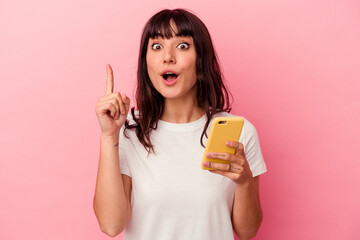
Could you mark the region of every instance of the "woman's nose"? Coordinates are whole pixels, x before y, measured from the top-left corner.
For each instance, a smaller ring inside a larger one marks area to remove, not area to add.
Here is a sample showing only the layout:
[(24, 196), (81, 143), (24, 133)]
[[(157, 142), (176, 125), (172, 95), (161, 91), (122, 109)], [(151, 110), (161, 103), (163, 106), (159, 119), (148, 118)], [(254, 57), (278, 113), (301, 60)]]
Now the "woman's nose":
[(172, 49), (168, 48), (169, 49), (165, 49), (164, 54), (164, 59), (163, 57), (164, 63), (176, 63), (176, 59), (174, 53)]

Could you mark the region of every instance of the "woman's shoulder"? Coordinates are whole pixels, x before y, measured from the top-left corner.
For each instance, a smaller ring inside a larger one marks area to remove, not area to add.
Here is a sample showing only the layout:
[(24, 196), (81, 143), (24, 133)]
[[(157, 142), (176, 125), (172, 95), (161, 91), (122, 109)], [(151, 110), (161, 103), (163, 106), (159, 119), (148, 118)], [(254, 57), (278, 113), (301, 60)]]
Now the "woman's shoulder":
[[(128, 123), (122, 125), (120, 130), (123, 134), (120, 135), (124, 135), (123, 137), (125, 136), (125, 132), (127, 132), (126, 137), (129, 134), (135, 133), (134, 128), (131, 127), (135, 125), (136, 125), (136, 121), (134, 119), (133, 115), (131, 111), (129, 111), (126, 119)], [(135, 110), (134, 113), (135, 117), (138, 117), (138, 110)]]
[[(134, 121), (134, 117), (131, 111), (129, 111), (127, 115), (127, 119), (130, 125), (136, 124), (135, 120)], [(138, 118), (139, 114), (139, 111), (138, 110), (134, 110), (135, 119), (136, 118)]]

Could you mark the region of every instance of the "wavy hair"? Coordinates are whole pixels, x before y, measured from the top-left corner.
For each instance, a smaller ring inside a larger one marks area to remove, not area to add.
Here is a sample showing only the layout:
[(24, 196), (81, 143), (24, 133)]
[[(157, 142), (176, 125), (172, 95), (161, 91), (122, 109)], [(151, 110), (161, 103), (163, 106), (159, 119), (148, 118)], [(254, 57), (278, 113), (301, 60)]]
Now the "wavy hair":
[(153, 144), (151, 142), (150, 135), (151, 131), (157, 129), (158, 121), (162, 115), (164, 108), (164, 98), (154, 87), (149, 77), (147, 69), (146, 57), (149, 38), (153, 38), (158, 37), (170, 39), (173, 35), (173, 31), (171, 27), (171, 19), (178, 29), (176, 36), (192, 36), (196, 50), (197, 98), (197, 105), (206, 112), (207, 120), (200, 139), (200, 143), (204, 148), (203, 140), (204, 134), (207, 138), (206, 130), (214, 114), (218, 112), (230, 112), (231, 110), (229, 99), (229, 94), (226, 86), (223, 80), (223, 76), (218, 62), (218, 58), (213, 46), (210, 34), (202, 21), (195, 15), (184, 9), (166, 9), (157, 13), (149, 19), (144, 27), (141, 38), (137, 74), (137, 86), (135, 96), (138, 114), (135, 114), (135, 107), (130, 110), (135, 123), (130, 125), (128, 119), (125, 123), (124, 135), (126, 129), (135, 129), (138, 139), (147, 151), (155, 153)]

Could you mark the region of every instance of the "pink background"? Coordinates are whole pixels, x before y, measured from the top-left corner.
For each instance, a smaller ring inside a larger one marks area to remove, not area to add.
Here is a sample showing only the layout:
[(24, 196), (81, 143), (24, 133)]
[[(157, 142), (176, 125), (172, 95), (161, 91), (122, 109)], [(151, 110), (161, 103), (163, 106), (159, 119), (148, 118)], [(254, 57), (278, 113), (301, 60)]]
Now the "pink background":
[(94, 111), (97, 100), (105, 91), (106, 76), (105, 63), (113, 65), (115, 77), (115, 91), (124, 92), (133, 98), (136, 67), (140, 34), (147, 19), (160, 9), (183, 7), (193, 10), (205, 23), (210, 31), (226, 77), (235, 99), (233, 113), (245, 116), (257, 128), (268, 172), (260, 177), (264, 219), (256, 239), (359, 239), (360, 187), (359, 135), (360, 105), (360, 2), (356, 0), (323, 0), (225, 1), (163, 0), (145, 1), (55, 0), (0, 1), (0, 98), (1, 115), (0, 134), (0, 186), (1, 192), (0, 239), (50, 239), (54, 240), (109, 239), (99, 228), (92, 206), (98, 164), (100, 128)]

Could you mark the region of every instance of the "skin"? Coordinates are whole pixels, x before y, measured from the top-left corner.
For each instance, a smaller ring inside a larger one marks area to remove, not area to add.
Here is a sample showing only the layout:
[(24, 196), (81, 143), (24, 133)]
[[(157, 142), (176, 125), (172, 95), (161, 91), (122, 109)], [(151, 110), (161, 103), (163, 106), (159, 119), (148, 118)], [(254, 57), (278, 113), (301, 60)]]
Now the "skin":
[(101, 132), (103, 135), (112, 136), (118, 135), (120, 129), (126, 120), (127, 114), (129, 110), (130, 100), (124, 93), (122, 94), (119, 92), (113, 92), (114, 88), (114, 80), (113, 73), (112, 69), (110, 65), (106, 65), (107, 76), (106, 85), (105, 95), (100, 97), (96, 105), (95, 111), (101, 128)]
[[(157, 91), (164, 97), (165, 103), (165, 108), (163, 114), (160, 119), (166, 121), (176, 123), (184, 123), (197, 120), (205, 114), (203, 110), (198, 107), (196, 97), (196, 83), (197, 79), (196, 70), (196, 53), (194, 43), (192, 37), (178, 37), (174, 35), (177, 29), (173, 23), (172, 27), (174, 31), (173, 37), (169, 39), (158, 37), (160, 38), (149, 39), (146, 58), (148, 72), (150, 80)], [(171, 69), (179, 74), (177, 82), (171, 86), (167, 86), (163, 81), (161, 74), (165, 69)]]
[[(160, 120), (176, 123), (187, 123), (197, 120), (205, 114), (203, 110), (198, 107), (196, 99), (196, 51), (191, 37), (177, 37), (173, 34), (174, 38), (166, 39), (158, 38), (149, 40), (148, 49), (146, 58), (149, 76), (152, 83), (157, 90), (165, 98), (165, 108)], [(219, 153), (208, 153), (208, 158), (214, 158), (227, 160), (231, 162), (232, 168), (229, 172), (229, 164), (208, 162), (202, 163), (218, 170), (210, 170), (211, 173), (225, 176), (235, 182), (236, 186), (232, 216), (232, 222), (235, 233), (242, 239), (252, 239), (256, 234), (262, 220), (262, 212), (259, 197), (259, 177), (253, 178), (244, 153), (244, 146), (239, 142), (229, 141), (227, 145), (236, 149), (235, 154)], [(101, 165), (98, 176), (97, 191), (94, 204), (100, 224), (104, 232), (111, 236), (116, 236), (123, 230), (131, 214), (130, 199), (132, 188), (132, 179), (123, 174), (120, 181), (118, 172), (113, 173), (114, 177), (109, 178), (111, 172), (119, 168), (108, 164), (105, 160), (100, 160)], [(118, 92), (113, 92), (114, 82), (112, 67), (107, 64), (107, 79), (105, 95), (99, 99), (95, 110), (101, 127), (102, 142), (104, 146), (103, 153), (109, 153), (111, 148), (117, 149), (118, 145), (117, 141), (120, 128), (124, 123), (129, 110), (130, 100), (126, 95)], [(172, 86), (164, 85), (161, 72), (166, 69), (172, 69), (180, 75), (176, 84)], [(126, 213), (119, 213), (113, 209), (119, 209), (118, 204), (125, 197), (127, 204), (119, 208)], [(116, 149), (111, 156), (99, 157), (106, 159), (116, 158)], [(173, 23), (174, 34), (177, 30)], [(105, 189), (110, 189), (107, 193)], [(114, 227), (111, 223), (116, 223)], [(110, 162), (119, 162), (115, 160)]]
[(132, 185), (131, 178), (125, 175), (120, 174), (118, 147), (119, 133), (121, 127), (125, 121), (129, 110), (130, 100), (124, 93), (114, 92), (114, 81), (113, 72), (111, 66), (107, 65), (106, 67), (107, 75), (105, 95), (100, 97), (96, 105), (95, 111), (101, 128), (100, 149), (98, 172), (97, 176), (95, 193), (93, 203), (94, 211), (98, 220), (100, 228), (106, 234), (113, 237), (121, 233), (126, 226), (131, 214), (131, 208), (130, 201)]
[(232, 215), (232, 222), (235, 233), (242, 239), (250, 239), (255, 236), (261, 224), (262, 218), (262, 212), (259, 195), (259, 177), (253, 177), (247, 160), (244, 151), (244, 146), (242, 143), (234, 141), (225, 142), (227, 146), (235, 148), (235, 153), (234, 155), (227, 153), (219, 153), (211, 152), (207, 153), (207, 157), (211, 159), (221, 159), (230, 161), (231, 169), (229, 172), (229, 164), (212, 162), (203, 162), (204, 167), (210, 167), (218, 170), (209, 170), (210, 172), (227, 177), (235, 182), (236, 186), (233, 210)]

